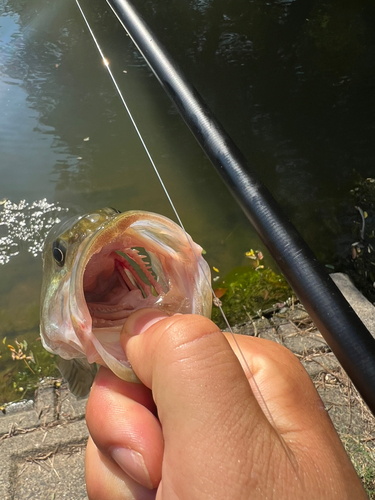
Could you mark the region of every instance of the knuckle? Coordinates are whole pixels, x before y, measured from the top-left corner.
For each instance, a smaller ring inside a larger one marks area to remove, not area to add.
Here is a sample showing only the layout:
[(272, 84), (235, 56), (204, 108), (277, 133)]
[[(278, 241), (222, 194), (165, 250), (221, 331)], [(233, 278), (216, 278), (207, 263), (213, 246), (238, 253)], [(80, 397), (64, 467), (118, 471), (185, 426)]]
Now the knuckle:
[(209, 335), (221, 332), (217, 326), (210, 320), (202, 316), (194, 315), (182, 315), (170, 318), (159, 340), (158, 348), (163, 350), (174, 351), (184, 346), (192, 344)]

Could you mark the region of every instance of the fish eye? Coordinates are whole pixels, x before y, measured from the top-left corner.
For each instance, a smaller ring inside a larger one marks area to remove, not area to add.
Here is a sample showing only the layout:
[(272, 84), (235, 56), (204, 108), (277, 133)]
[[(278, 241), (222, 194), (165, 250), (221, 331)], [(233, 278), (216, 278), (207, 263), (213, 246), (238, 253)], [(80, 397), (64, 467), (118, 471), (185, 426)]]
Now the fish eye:
[(53, 252), (53, 257), (56, 263), (61, 267), (64, 265), (66, 253), (66, 249), (64, 245), (60, 242), (57, 240), (53, 243), (52, 254)]

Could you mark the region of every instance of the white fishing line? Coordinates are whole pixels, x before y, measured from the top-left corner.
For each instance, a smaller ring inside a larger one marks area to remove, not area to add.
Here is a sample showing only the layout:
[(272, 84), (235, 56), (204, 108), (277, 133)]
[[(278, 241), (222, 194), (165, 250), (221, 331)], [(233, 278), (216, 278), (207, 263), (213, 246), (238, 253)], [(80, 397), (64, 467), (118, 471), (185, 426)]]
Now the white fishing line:
[[(271, 413), (256, 382), (248, 363), (240, 347), (230, 324), (222, 308), (221, 302), (216, 296), (208, 276), (200, 263), (192, 244), (191, 240), (185, 228), (163, 180), (150, 153), (138, 127), (126, 102), (110, 68), (108, 60), (105, 56), (82, 9), (78, 0), (75, 0), (82, 16), (91, 35), (105, 66), (106, 67), (121, 100), (127, 112), (136, 132), (153, 168), (156, 175), (169, 202), (179, 224), (184, 232), (190, 247), (209, 287), (212, 294), (214, 304), (218, 307), (230, 333), (240, 357), (247, 372), (247, 376), (252, 386), (253, 392), (257, 394), (257, 400), (267, 418), (277, 433), (282, 444), (293, 466), (294, 462), (291, 452), (278, 431)], [(126, 28), (114, 11), (115, 14), (126, 31)]]

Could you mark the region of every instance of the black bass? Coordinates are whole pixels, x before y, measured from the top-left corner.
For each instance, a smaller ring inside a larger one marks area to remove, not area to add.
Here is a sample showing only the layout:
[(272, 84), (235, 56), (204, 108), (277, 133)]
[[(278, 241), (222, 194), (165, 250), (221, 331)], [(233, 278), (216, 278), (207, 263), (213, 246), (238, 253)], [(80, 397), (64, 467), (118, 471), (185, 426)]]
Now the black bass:
[[(43, 255), (43, 278), (41, 302), (41, 337), (44, 348), (66, 360), (76, 359), (75, 367), (64, 362), (58, 364), (67, 379), (75, 378), (77, 367), (87, 368), (89, 363), (97, 363), (108, 367), (120, 378), (127, 381), (138, 381), (121, 347), (119, 340), (121, 330), (128, 316), (138, 309), (149, 307), (158, 308), (168, 313), (194, 313), (210, 317), (212, 304), (210, 285), (210, 268), (203, 258), (201, 247), (192, 241), (182, 228), (167, 218), (157, 214), (139, 211), (119, 212), (111, 208), (106, 208), (87, 215), (75, 217), (53, 227), (46, 239)], [(78, 387), (74, 392), (79, 396), (89, 391)]]

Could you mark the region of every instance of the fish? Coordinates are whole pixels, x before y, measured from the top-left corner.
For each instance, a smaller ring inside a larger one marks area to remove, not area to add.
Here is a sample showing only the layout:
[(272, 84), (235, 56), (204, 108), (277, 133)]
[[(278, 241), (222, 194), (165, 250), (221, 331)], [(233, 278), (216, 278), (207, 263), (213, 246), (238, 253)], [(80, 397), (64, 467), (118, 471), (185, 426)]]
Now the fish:
[(156, 308), (168, 313), (199, 314), (210, 318), (212, 305), (209, 265), (202, 256), (202, 248), (176, 223), (164, 216), (150, 212), (133, 210), (122, 213), (113, 208), (103, 208), (92, 213), (73, 217), (54, 226), (47, 235), (43, 252), (43, 274), (41, 298), (40, 325), (41, 342), (46, 350), (59, 356), (58, 366), (73, 393), (82, 398), (89, 392), (96, 370), (96, 364), (109, 367), (120, 379), (131, 382), (139, 382), (120, 344), (120, 334), (127, 319), (134, 312), (143, 308)]

